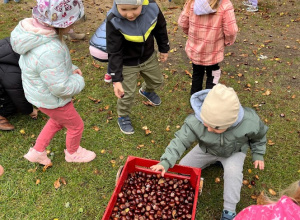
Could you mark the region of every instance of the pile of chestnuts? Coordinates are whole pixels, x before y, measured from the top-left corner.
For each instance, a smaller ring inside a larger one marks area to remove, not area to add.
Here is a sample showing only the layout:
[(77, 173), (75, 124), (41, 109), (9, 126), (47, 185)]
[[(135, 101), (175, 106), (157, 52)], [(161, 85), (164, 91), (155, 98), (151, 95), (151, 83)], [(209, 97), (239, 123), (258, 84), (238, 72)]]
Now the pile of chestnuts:
[(150, 174), (142, 172), (135, 172), (129, 174), (117, 196), (117, 200), (113, 208), (110, 220), (157, 220), (166, 219), (175, 220), (192, 219), (192, 213), (194, 200), (195, 190), (191, 185), (188, 179), (166, 178), (161, 177), (161, 174)]

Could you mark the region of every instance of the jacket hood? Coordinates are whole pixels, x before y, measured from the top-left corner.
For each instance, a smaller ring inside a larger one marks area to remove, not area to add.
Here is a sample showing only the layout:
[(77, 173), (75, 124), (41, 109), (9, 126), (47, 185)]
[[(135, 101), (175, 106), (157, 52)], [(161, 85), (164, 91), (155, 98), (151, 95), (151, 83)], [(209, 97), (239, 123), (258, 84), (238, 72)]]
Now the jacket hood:
[[(207, 90), (202, 90), (193, 94), (190, 99), (190, 102), (193, 109), (195, 113), (195, 117), (203, 124), (203, 121), (200, 116), (201, 109), (204, 101), (207, 95), (210, 90), (211, 89), (205, 89)], [(238, 117), (238, 118), (236, 122), (232, 125), (230, 126), (233, 127), (237, 125), (242, 121), (244, 114), (244, 110), (242, 106), (241, 105), (239, 110)]]
[(11, 44), (14, 51), (19, 54), (22, 55), (35, 48), (52, 40), (58, 36), (53, 28), (41, 28), (41, 24), (37, 24), (36, 20), (32, 18), (26, 18), (20, 22), (12, 32), (11, 35)]
[[(112, 13), (117, 17), (121, 19), (127, 19), (123, 17), (118, 11), (117, 6), (114, 0), (113, 6), (111, 10)], [(149, 3), (149, 1), (147, 0), (145, 0), (142, 6), (141, 16), (143, 14), (144, 14), (147, 9), (147, 7)]]
[(209, 3), (208, 0), (195, 0), (194, 5), (194, 13), (197, 15), (204, 15), (214, 13), (218, 10), (215, 10), (211, 8)]

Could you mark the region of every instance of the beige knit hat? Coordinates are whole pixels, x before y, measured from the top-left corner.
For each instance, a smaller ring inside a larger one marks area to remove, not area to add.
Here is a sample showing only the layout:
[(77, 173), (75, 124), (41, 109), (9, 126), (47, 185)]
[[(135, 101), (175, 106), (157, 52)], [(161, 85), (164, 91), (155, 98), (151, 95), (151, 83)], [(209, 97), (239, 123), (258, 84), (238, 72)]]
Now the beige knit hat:
[(238, 115), (240, 106), (240, 103), (237, 95), (233, 88), (227, 87), (221, 84), (217, 84), (211, 89), (204, 100), (203, 104), (201, 109), (200, 116), (204, 123), (215, 129), (220, 129), (220, 130), (229, 128), (238, 119)]

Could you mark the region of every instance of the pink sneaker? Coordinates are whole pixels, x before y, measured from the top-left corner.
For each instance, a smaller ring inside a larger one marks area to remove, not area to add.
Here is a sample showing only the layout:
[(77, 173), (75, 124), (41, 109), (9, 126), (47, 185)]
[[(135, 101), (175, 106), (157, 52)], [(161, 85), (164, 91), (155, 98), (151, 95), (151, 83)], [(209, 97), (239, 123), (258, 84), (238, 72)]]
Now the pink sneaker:
[(107, 83), (111, 83), (112, 82), (112, 78), (110, 74), (106, 73), (104, 79), (105, 82)]
[(40, 152), (35, 150), (34, 148), (30, 148), (27, 154), (24, 155), (24, 158), (31, 162), (36, 163), (34, 162), (38, 162), (38, 163), (43, 165), (47, 165), (51, 164), (51, 160), (47, 157), (47, 155), (46, 151)]
[(68, 162), (79, 162), (77, 163), (85, 162), (89, 162), (93, 160), (96, 156), (96, 154), (92, 151), (86, 150), (86, 149), (79, 146), (79, 147), (75, 153), (71, 154), (69, 154), (69, 153), (66, 149), (64, 150), (65, 154), (65, 160)]

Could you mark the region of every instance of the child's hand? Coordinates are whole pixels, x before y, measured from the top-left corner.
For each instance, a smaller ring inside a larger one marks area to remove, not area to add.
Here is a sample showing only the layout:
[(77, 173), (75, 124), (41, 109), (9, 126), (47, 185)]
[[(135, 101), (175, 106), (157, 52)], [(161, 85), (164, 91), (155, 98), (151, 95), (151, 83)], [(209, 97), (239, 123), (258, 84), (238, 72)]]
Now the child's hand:
[(162, 171), (161, 176), (162, 174), (162, 178), (163, 177), (166, 171), (165, 170), (163, 166), (159, 164), (155, 165), (154, 165), (150, 167), (152, 169), (150, 170), (157, 171)]
[(122, 98), (124, 95), (124, 90), (122, 86), (122, 83), (120, 82), (114, 82), (113, 84), (114, 88), (114, 92), (115, 94), (118, 98)]
[(168, 53), (160, 53), (160, 60), (161, 62), (165, 62), (166, 61), (168, 57)]
[(29, 116), (33, 119), (37, 119), (38, 114), (38, 110), (34, 108), (33, 109), (32, 113), (29, 114)]
[(73, 74), (77, 74), (81, 76), (82, 76), (82, 73), (80, 69), (77, 69), (73, 71)]
[(265, 169), (264, 168), (264, 161), (256, 160), (257, 161), (253, 161), (255, 162), (253, 163), (255, 168), (257, 168), (257, 167), (261, 170)]

